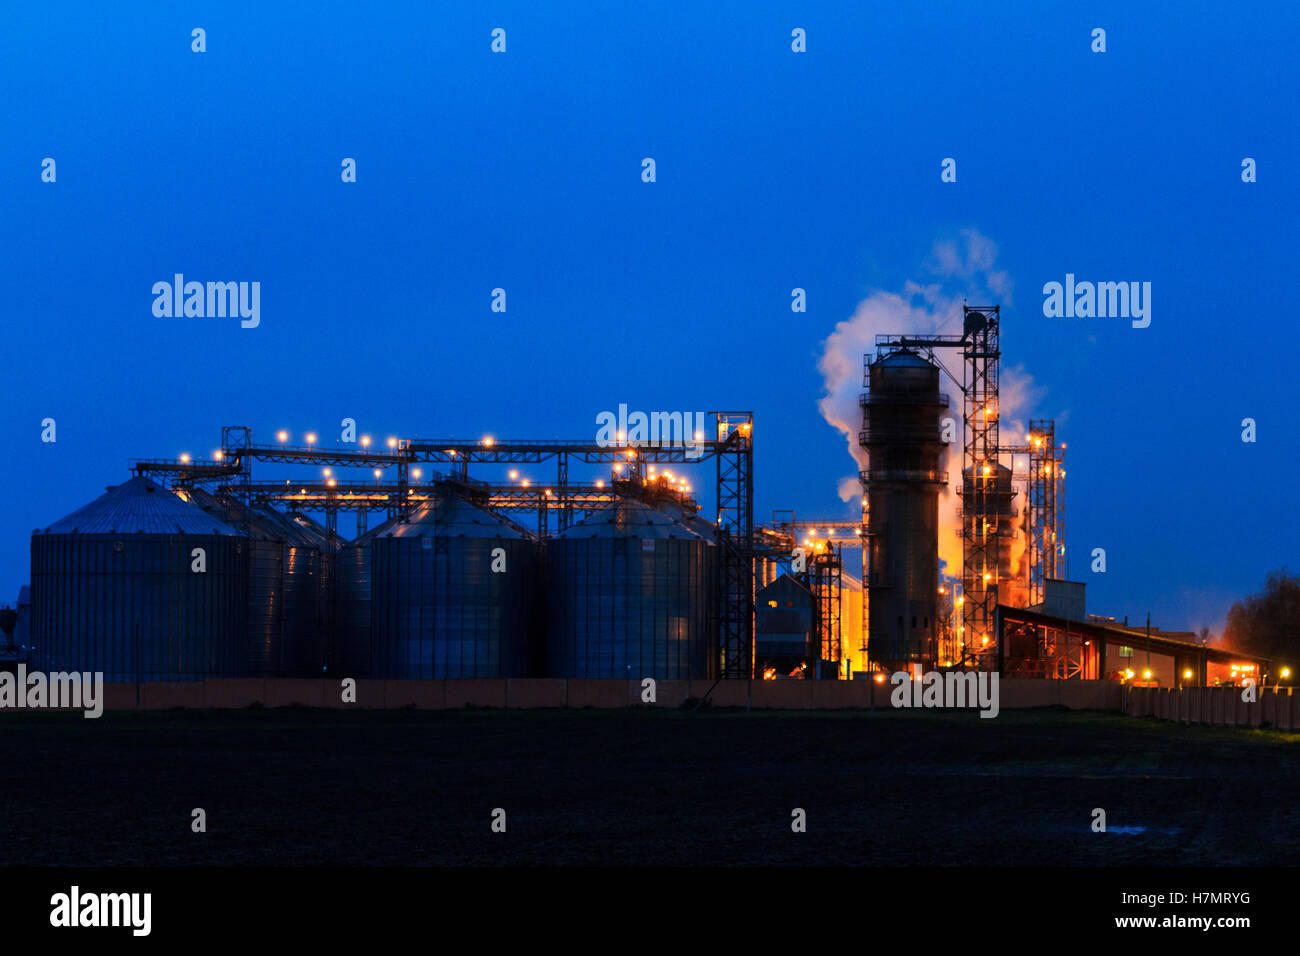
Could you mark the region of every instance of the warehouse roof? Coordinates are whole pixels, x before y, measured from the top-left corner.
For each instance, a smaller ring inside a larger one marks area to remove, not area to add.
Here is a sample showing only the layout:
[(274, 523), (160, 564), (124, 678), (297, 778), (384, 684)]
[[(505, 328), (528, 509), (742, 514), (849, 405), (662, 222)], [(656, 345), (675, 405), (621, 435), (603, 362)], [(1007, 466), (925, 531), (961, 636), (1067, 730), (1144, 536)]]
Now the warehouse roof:
[(1040, 625), (1128, 646), (1137, 645), (1167, 652), (1186, 654), (1204, 654), (1206, 660), (1222, 663), (1243, 660), (1265, 663), (1270, 658), (1174, 638), (1154, 627), (1149, 638), (1143, 630), (1094, 621), (1084, 622), (1000, 604), (997, 609), (999, 619)]

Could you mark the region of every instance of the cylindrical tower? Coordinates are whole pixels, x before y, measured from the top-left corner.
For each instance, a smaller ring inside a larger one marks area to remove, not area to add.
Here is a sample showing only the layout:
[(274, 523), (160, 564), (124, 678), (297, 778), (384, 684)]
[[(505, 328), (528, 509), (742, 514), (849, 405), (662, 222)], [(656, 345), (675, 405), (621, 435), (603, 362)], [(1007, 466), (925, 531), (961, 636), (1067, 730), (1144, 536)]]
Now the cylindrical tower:
[(928, 671), (937, 659), (938, 495), (947, 478), (940, 468), (944, 445), (941, 435), (941, 414), (948, 406), (948, 397), (939, 391), (939, 367), (915, 352), (903, 349), (878, 358), (868, 366), (868, 391), (861, 400), (865, 418), (859, 442), (868, 454), (868, 468), (860, 474), (869, 510), (868, 640), (871, 662), (892, 671), (918, 665)]

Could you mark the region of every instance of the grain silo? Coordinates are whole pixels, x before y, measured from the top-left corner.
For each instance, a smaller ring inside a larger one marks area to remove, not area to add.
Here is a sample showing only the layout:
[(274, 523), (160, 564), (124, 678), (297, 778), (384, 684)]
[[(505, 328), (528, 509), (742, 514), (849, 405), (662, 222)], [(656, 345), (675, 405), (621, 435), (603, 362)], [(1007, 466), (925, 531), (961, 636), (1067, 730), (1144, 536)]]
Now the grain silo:
[(247, 592), (248, 598), (247, 626), (248, 630), (248, 674), (260, 676), (284, 676), (283, 641), (285, 626), (284, 548), (283, 531), (233, 498), (216, 496), (202, 489), (195, 488), (176, 492), (182, 497), (213, 517), (235, 529), (245, 537), (245, 565), (248, 576)]
[(43, 671), (99, 671), (107, 681), (203, 679), (247, 674), (247, 588), (245, 542), (236, 530), (145, 477), (138, 476), (107, 490), (101, 497), (32, 535), (32, 666)]
[[(701, 515), (698, 508), (693, 505), (686, 505), (674, 498), (669, 497), (658, 501), (652, 501), (651, 505), (680, 522), (704, 539), (706, 546), (703, 564), (703, 588), (706, 596), (705, 609), (706, 616), (704, 630), (707, 635), (715, 635), (719, 633), (720, 621), (721, 556), (717, 525)], [(753, 567), (756, 581), (761, 561), (755, 560)], [(711, 647), (716, 639), (711, 637), (709, 643)], [(752, 587), (757, 590), (757, 583)]]
[(405, 519), (392, 523), (371, 541), (371, 676), (387, 678), (492, 678), (533, 676), (529, 658), (535, 644), (539, 557), (537, 541), (526, 530), (450, 491), (421, 505)]
[(282, 538), (283, 556), (282, 564), (284, 603), (284, 617), (281, 660), (283, 672), (288, 676), (320, 676), (325, 668), (328, 652), (325, 618), (326, 598), (321, 540), (307, 528), (287, 515), (268, 506), (254, 508), (254, 517), (263, 522), (269, 522)]
[(319, 576), (318, 633), (309, 649), (311, 667), (316, 674), (333, 670), (339, 658), (338, 638), (340, 609), (337, 572), (340, 553), (346, 543), (337, 531), (329, 529), (305, 513), (296, 511), (281, 515), (303, 538), (308, 547), (315, 548), (319, 555)]
[(369, 676), (372, 670), (371, 657), (372, 592), (371, 583), (371, 553), (375, 538), (391, 529), (401, 519), (394, 517), (360, 535), (342, 547), (336, 558), (334, 579), (336, 596), (334, 621), (333, 658), (328, 666), (342, 677)]
[(549, 539), (546, 549), (548, 616), (547, 651), (548, 677), (689, 679), (713, 676), (717, 637), (717, 548), (683, 523), (633, 498), (622, 498), (615, 505)]

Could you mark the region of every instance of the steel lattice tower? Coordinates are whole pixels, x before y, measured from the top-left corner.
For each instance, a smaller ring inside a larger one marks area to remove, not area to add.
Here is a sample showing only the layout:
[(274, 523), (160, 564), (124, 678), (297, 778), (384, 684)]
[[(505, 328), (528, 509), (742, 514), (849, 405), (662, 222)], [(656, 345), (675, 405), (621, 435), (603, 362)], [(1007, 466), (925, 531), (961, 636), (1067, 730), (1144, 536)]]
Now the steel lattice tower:
[(998, 515), (997, 481), (999, 476), (999, 307), (963, 307), (963, 331), (965, 367), (963, 480), (962, 485), (963, 581), (963, 637), (967, 650), (964, 656), (977, 661), (983, 670), (996, 653), (994, 626), (999, 590), (999, 536), (1002, 532)]

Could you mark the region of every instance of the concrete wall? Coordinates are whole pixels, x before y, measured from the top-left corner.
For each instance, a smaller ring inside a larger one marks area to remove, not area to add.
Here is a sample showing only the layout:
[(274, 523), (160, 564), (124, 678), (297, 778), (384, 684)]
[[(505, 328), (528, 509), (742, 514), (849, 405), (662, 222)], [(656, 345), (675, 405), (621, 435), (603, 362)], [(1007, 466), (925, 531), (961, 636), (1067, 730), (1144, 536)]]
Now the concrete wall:
[[(571, 708), (613, 708), (643, 706), (641, 680), (545, 679), (473, 680), (356, 680), (355, 702), (343, 703), (340, 679), (255, 679), (105, 684), (105, 709), (242, 708), (254, 705), (269, 707), (458, 709), (472, 707), (505, 709)], [(686, 681), (658, 680), (654, 706), (671, 709), (708, 695), (709, 706), (763, 709), (889, 709), (893, 685), (871, 681)], [(1050, 680), (1004, 679), (999, 681), (1000, 708), (1055, 707), (1120, 711), (1125, 689), (1115, 682)]]
[[(305, 679), (227, 679), (187, 682), (155, 682), (104, 685), (104, 710), (195, 708), (231, 709), (253, 706), (441, 710), (473, 707), (501, 709), (584, 708), (603, 709), (644, 706), (640, 680), (540, 679), (480, 680), (357, 680), (355, 703), (343, 703), (339, 680)], [(1300, 695), (1290, 688), (1258, 690), (1256, 703), (1241, 701), (1241, 687), (1144, 688), (1103, 681), (1001, 679), (999, 683), (1000, 709), (1059, 707), (1075, 710), (1101, 710), (1179, 722), (1300, 731)], [(706, 695), (712, 707), (796, 710), (811, 709), (893, 709), (889, 698), (895, 687), (870, 681), (690, 681), (659, 680), (656, 684), (656, 707), (674, 709)]]
[(1123, 697), (1123, 712), (1131, 716), (1146, 717), (1189, 723), (1244, 727), (1270, 727), (1287, 731), (1300, 730), (1300, 694), (1293, 693), (1293, 687), (1256, 690), (1256, 700), (1252, 702), (1242, 701), (1243, 688), (1234, 686), (1196, 687), (1180, 689), (1125, 687)]

